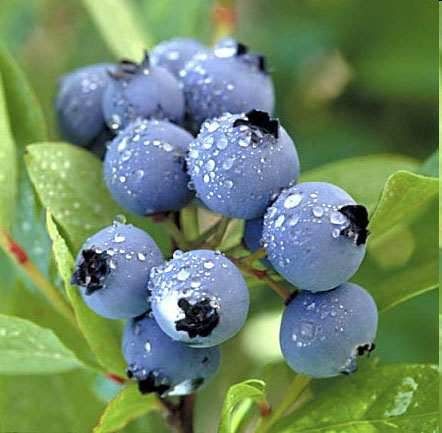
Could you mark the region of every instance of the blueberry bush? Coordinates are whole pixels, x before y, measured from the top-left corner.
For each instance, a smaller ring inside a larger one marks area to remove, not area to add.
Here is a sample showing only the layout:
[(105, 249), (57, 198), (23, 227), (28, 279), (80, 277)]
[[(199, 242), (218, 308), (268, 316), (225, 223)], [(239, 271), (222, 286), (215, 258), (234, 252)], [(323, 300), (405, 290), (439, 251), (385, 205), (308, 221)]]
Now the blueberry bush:
[[(439, 432), (439, 383), (437, 327), (439, 155), (435, 148), (436, 76), (431, 75), (431, 27), (435, 27), (436, 7), (406, 0), (393, 23), (384, 3), (344, 2), (340, 5), (282, 0), (271, 2), (220, 1), (74, 0), (6, 0), (0, 7), (0, 347), (0, 432), (294, 433)], [(409, 18), (420, 24), (407, 30)]]

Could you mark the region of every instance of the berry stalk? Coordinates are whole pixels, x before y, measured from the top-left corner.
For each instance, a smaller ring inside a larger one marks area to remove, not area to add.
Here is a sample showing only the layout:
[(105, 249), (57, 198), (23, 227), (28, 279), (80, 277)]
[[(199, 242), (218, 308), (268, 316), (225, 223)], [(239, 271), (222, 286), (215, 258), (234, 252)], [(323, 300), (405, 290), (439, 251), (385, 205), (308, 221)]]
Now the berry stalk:
[(58, 312), (66, 318), (72, 324), (76, 327), (77, 325), (74, 314), (70, 306), (66, 301), (61, 294), (47, 279), (30, 259), (24, 249), (16, 242), (12, 238), (5, 230), (0, 230), (0, 246), (17, 265), (43, 293)]
[(277, 407), (272, 411), (271, 415), (263, 420), (260, 425), (256, 431), (256, 433), (267, 433), (271, 428), (296, 402), (307, 387), (311, 381), (311, 378), (306, 376), (301, 375), (297, 374), (289, 386), (286, 392), (285, 396)]

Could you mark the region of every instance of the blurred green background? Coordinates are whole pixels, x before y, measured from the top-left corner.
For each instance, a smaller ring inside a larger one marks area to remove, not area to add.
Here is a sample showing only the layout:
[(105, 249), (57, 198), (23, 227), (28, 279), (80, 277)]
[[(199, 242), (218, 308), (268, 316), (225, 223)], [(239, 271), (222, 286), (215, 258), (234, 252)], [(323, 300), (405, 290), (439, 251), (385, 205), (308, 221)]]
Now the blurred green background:
[[(436, 1), (408, 0), (326, 0), (236, 0), (238, 19), (236, 37), (268, 57), (277, 91), (277, 114), (296, 142), (304, 171), (341, 158), (381, 153), (401, 153), (423, 161), (437, 149), (438, 12)], [(44, 108), (52, 139), (58, 139), (52, 106), (58, 77), (75, 67), (114, 59), (79, 0), (0, 0), (0, 38), (24, 70)], [(219, 412), (226, 388), (237, 380), (263, 376), (263, 365), (270, 361), (278, 362), (277, 327), (280, 308), (272, 293), (255, 293), (254, 316), (240, 336), (225, 347), (222, 371), (215, 383), (203, 395), (198, 404), (205, 407), (198, 419), (198, 426), (208, 425)], [(433, 291), (403, 304), (381, 316), (377, 355), (384, 362), (438, 362), (438, 335), (437, 331), (438, 303), (437, 292)], [(213, 2), (208, 0), (125, 0), (135, 11), (138, 22), (154, 42), (176, 36), (198, 37), (208, 44), (212, 42), (212, 17)], [(100, 383), (101, 395), (109, 395), (109, 384)], [(285, 370), (279, 370), (278, 379), (283, 380)], [(3, 278), (2, 266), (0, 262), (0, 274)]]

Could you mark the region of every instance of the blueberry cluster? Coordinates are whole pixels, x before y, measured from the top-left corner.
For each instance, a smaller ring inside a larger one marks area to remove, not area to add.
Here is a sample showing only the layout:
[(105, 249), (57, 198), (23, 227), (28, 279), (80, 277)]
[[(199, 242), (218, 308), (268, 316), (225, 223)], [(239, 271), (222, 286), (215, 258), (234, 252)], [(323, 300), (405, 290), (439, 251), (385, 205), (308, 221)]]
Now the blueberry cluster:
[[(373, 351), (377, 325), (377, 310), (373, 299), (363, 288), (348, 282), (358, 269), (365, 255), (368, 220), (367, 210), (339, 187), (325, 182), (298, 183), (300, 165), (295, 143), (277, 119), (273, 117), (274, 93), (265, 58), (230, 38), (221, 40), (212, 49), (190, 39), (179, 38), (160, 43), (138, 64), (125, 60), (116, 65), (108, 64), (89, 66), (73, 72), (61, 80), (56, 106), (60, 129), (67, 139), (104, 156), (104, 180), (114, 199), (126, 210), (144, 216), (178, 212), (194, 200), (223, 217), (245, 219), (244, 244), (252, 253), (260, 250), (266, 270), (255, 274), (278, 275), (297, 288), (287, 300), (281, 324), (280, 345), (285, 359), (295, 371), (315, 377), (330, 377), (355, 371), (357, 357)], [(86, 304), (99, 315), (112, 319), (128, 319), (121, 348), (128, 365), (128, 376), (138, 381), (141, 392), (157, 392), (161, 395), (182, 395), (194, 392), (215, 374), (220, 358), (218, 346), (235, 335), (245, 323), (249, 308), (248, 288), (239, 268), (244, 259), (231, 257), (209, 249), (177, 250), (167, 262), (152, 238), (141, 229), (116, 221), (87, 240), (78, 255), (72, 281), (80, 290)]]

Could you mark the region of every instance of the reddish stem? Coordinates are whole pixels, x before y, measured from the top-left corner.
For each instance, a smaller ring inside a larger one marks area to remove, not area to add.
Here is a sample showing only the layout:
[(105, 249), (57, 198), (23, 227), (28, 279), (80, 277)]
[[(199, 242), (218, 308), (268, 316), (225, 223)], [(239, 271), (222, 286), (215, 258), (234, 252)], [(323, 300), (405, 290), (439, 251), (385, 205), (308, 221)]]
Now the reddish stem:
[(126, 379), (122, 377), (112, 373), (106, 373), (106, 377), (112, 381), (119, 384), (124, 384), (126, 381)]

